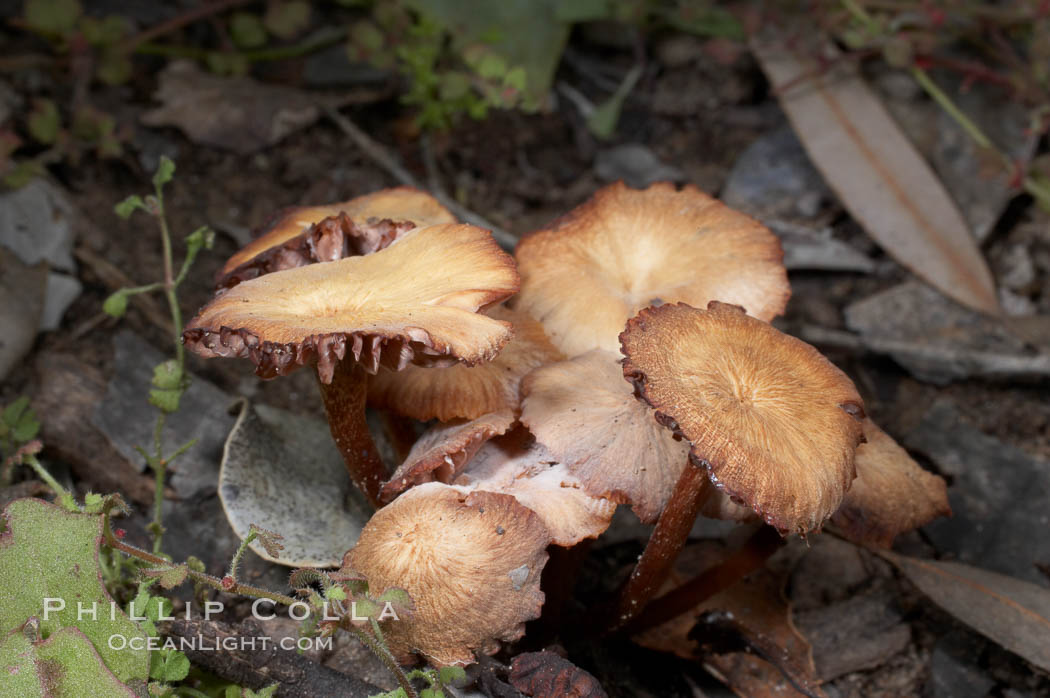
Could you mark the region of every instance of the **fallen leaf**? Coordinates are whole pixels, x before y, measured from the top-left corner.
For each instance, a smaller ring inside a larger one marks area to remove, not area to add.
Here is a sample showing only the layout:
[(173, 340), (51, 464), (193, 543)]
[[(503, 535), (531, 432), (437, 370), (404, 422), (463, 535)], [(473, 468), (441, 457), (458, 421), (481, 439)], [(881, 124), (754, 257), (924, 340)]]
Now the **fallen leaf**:
[(340, 566), (344, 552), (355, 544), (362, 528), (369, 518), (372, 509), (347, 477), (343, 459), (331, 438), (327, 424), (319, 420), (262, 405), (251, 406), (243, 400), (238, 418), (226, 442), (219, 477), (219, 493), (227, 518), (235, 532), (243, 539), (248, 534), (251, 524), (281, 534), (284, 548), (279, 557), (269, 554), (260, 541), (250, 543), (252, 550), (266, 560), (293, 567), (331, 567)]
[[(979, 311), (995, 314), (1000, 310), (992, 276), (963, 217), (937, 177), (890, 116), (883, 104), (847, 61), (836, 61), (822, 40), (803, 41), (801, 37), (814, 34), (799, 31), (777, 37), (768, 33), (751, 38), (751, 47), (809, 155), (849, 212), (893, 258), (947, 295)], [(824, 69), (816, 58), (831, 59), (832, 66)]]
[(551, 652), (543, 651), (523, 653), (515, 656), (512, 662), (509, 678), (511, 685), (526, 695), (536, 698), (606, 698), (607, 694), (593, 675), (575, 666), (571, 661)]
[(1050, 671), (1050, 589), (1000, 574), (958, 563), (918, 559), (883, 551), (879, 554), (896, 566), (902, 573), (936, 604), (960, 621), (1045, 671)]

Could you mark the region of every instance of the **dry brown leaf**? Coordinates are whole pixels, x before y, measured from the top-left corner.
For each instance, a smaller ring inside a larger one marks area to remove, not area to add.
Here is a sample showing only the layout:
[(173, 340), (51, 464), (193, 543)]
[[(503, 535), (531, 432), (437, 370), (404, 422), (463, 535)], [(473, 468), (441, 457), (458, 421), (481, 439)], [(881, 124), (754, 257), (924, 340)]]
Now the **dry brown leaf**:
[(1050, 589), (1000, 574), (958, 563), (918, 559), (881, 551), (882, 556), (893, 564), (913, 583), (935, 603), (960, 621), (1043, 670), (1050, 671)]
[(801, 38), (812, 34), (799, 31), (777, 37), (767, 34), (751, 38), (752, 49), (811, 159), (852, 216), (898, 262), (953, 299), (981, 311), (994, 314), (1000, 311), (992, 275), (963, 217), (934, 172), (903, 134), (880, 100), (847, 61), (835, 61), (832, 68), (822, 68), (817, 57), (829, 58), (829, 50), (819, 36), (809, 43)]

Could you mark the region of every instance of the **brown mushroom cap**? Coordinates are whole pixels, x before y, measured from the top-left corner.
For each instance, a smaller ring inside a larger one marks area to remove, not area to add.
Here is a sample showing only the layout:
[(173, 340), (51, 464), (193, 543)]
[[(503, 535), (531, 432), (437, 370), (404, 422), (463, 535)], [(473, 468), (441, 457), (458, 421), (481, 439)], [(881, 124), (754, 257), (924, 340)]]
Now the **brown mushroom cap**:
[(316, 359), (322, 382), (330, 382), (335, 363), (349, 353), (370, 373), (376, 372), (381, 359), (388, 368), (400, 370), (410, 362), (427, 364), (491, 360), (512, 335), (510, 325), (477, 313), (477, 309), (503, 300), (517, 290), (518, 278), (512, 257), (501, 251), (487, 231), (466, 224), (445, 224), (414, 229), (388, 248), (373, 254), (275, 272), (239, 284), (209, 303), (188, 326), (183, 336), (188, 347), (205, 357), (232, 356), (252, 358), (262, 378), (278, 376)]
[(413, 445), (407, 457), (383, 487), (380, 497), (387, 502), (409, 487), (438, 479), (442, 482), (449, 483), (488, 440), (507, 431), (516, 420), (514, 413), (509, 410), (501, 410), (470, 420), (458, 419), (432, 426)]
[(760, 223), (729, 208), (690, 185), (680, 190), (666, 182), (638, 191), (619, 183), (600, 189), (591, 199), (554, 223), (549, 228), (528, 235), (519, 244), (515, 253), (522, 277), (522, 290), (514, 303), (544, 324), (554, 344), (571, 357), (595, 348), (618, 352), (618, 336), (628, 319), (648, 305), (683, 301), (700, 308), (717, 299), (741, 305), (753, 316), (768, 321), (783, 311), (790, 293), (779, 240)]
[(328, 218), (337, 217), (342, 213), (359, 226), (374, 225), (381, 221), (410, 221), (417, 227), (456, 222), (455, 217), (430, 194), (410, 187), (396, 187), (375, 192), (342, 202), (317, 206), (293, 207), (284, 209), (271, 218), (256, 239), (231, 256), (220, 273), (221, 277), (227, 276), (257, 256), (287, 243), (303, 233), (312, 226)]
[(596, 538), (609, 527), (617, 505), (608, 499), (589, 496), (579, 481), (522, 427), (510, 433), (486, 442), (459, 476), (455, 479), (454, 484), (470, 490), (500, 492), (514, 496), (520, 503), (537, 514), (551, 533), (554, 544), (571, 547), (586, 538)]
[(924, 525), (938, 517), (952, 515), (944, 479), (923, 469), (896, 441), (870, 420), (866, 419), (863, 424), (866, 441), (859, 446), (856, 453), (856, 465), (857, 475), (841, 506), (831, 518), (832, 523), (840, 527), (849, 539), (862, 543), (870, 543), (889, 548), (897, 535)]
[(445, 421), (460, 417), (472, 419), (494, 412), (508, 410), (518, 413), (521, 401), (519, 387), (521, 378), (535, 367), (562, 358), (560, 353), (550, 342), (540, 324), (525, 313), (511, 310), (501, 305), (483, 312), (488, 316), (514, 325), (514, 336), (494, 360), (474, 366), (456, 365), (437, 370), (409, 367), (399, 373), (380, 373), (369, 383), (369, 402), (375, 406), (388, 408), (400, 414), (424, 421), (435, 418)]
[(364, 576), (373, 590), (396, 586), (407, 590), (416, 608), (411, 617), (387, 623), (383, 630), (391, 651), (401, 658), (416, 650), (439, 665), (472, 663), (474, 651), (490, 654), (498, 650), (498, 640), (512, 641), (524, 634), (523, 622), (538, 617), (544, 598), (540, 581), (550, 535), (538, 516), (508, 495), (481, 491), (466, 493), (439, 483), (429, 483), (414, 487), (377, 512), (364, 529), (356, 545), (344, 557), (344, 566)]
[(618, 356), (602, 350), (594, 350), (569, 360), (547, 365), (533, 371), (522, 382), (523, 399), (521, 420), (544, 446), (579, 479), (589, 494), (631, 504), (636, 515), (644, 522), (653, 523), (662, 511), (687, 461), (689, 448), (656, 422), (653, 411), (634, 397), (630, 385), (624, 381)]
[(629, 322), (621, 336), (625, 377), (635, 385), (636, 393), (657, 411), (657, 420), (692, 443), (691, 458), (708, 469), (712, 483), (747, 504), (779, 531), (804, 533), (818, 528), (840, 505), (855, 475), (854, 456), (862, 437), (863, 403), (851, 380), (811, 346), (745, 314), (739, 307), (713, 301), (705, 311), (681, 303), (645, 309)]

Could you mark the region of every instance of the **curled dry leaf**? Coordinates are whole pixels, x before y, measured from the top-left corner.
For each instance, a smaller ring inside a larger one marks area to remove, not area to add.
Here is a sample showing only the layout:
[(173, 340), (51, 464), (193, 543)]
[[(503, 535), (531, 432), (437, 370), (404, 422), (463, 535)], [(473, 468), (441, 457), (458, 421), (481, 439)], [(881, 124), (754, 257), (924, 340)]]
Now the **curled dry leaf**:
[(790, 293), (779, 241), (767, 228), (750, 217), (729, 208), (690, 185), (678, 190), (670, 183), (659, 183), (639, 192), (619, 183), (601, 189), (587, 202), (544, 229), (526, 236), (519, 244), (515, 253), (522, 277), (522, 289), (514, 304), (542, 322), (555, 345), (571, 358), (594, 348), (617, 352), (617, 338), (627, 320), (648, 305), (681, 301), (702, 307), (714, 299), (743, 305), (751, 315), (768, 321), (783, 311)]
[(219, 494), (228, 522), (240, 538), (247, 536), (252, 525), (278, 532), (282, 537), (283, 550), (267, 549), (265, 539), (250, 543), (252, 550), (266, 560), (291, 567), (331, 567), (339, 565), (348, 545), (353, 544), (371, 515), (371, 507), (346, 476), (342, 457), (329, 435), (325, 422), (263, 405), (253, 406), (242, 400), (238, 418), (224, 446), (218, 485)]
[(552, 652), (543, 651), (517, 654), (512, 661), (509, 679), (512, 686), (526, 695), (535, 698), (606, 698), (607, 694), (594, 676), (576, 666), (568, 660)]
[(1050, 671), (1050, 590), (1042, 586), (960, 563), (918, 559), (883, 551), (881, 555), (893, 564), (930, 599), (957, 619), (1044, 671)]
[(379, 373), (369, 384), (369, 403), (391, 409), (400, 414), (424, 421), (435, 418), (445, 421), (457, 418), (477, 418), (490, 413), (509, 410), (517, 414), (521, 400), (519, 385), (522, 377), (538, 366), (564, 358), (550, 342), (540, 324), (526, 313), (512, 310), (500, 305), (483, 312), (487, 316), (513, 325), (513, 337), (494, 360), (474, 366), (457, 365), (436, 370), (424, 369), (410, 366), (398, 373)]
[(806, 28), (792, 27), (777, 36), (771, 31), (751, 39), (752, 49), (810, 157), (849, 212), (892, 257), (940, 291), (966, 305), (990, 314), (1000, 310), (993, 278), (962, 215), (930, 167), (903, 134), (876, 95), (869, 89), (850, 61), (841, 60), (826, 68), (830, 49), (825, 37)]
[(579, 480), (590, 495), (632, 505), (634, 511), (643, 522), (653, 523), (663, 509), (687, 461), (689, 445), (678, 441), (655, 421), (653, 410), (635, 399), (615, 355), (601, 350), (594, 350), (567, 361), (550, 364), (535, 370), (522, 381), (523, 402), (521, 419), (543, 446)]
[[(396, 187), (375, 192), (342, 202), (316, 206), (297, 206), (281, 210), (256, 232), (256, 239), (231, 256), (220, 272), (217, 280), (218, 286), (225, 287), (262, 274), (315, 262), (337, 260), (336, 252), (345, 250), (345, 254), (369, 254), (387, 246), (407, 229), (456, 222), (456, 218), (429, 193), (410, 187)], [(327, 226), (319, 227), (325, 221)]]
[(488, 440), (507, 431), (516, 419), (511, 411), (505, 410), (484, 415), (472, 420), (458, 419), (432, 426), (415, 442), (406, 458), (382, 489), (382, 498), (387, 502), (409, 487), (431, 481), (451, 482), (467, 463)]
[(744, 502), (779, 531), (803, 534), (818, 528), (839, 506), (855, 475), (854, 453), (862, 438), (863, 403), (851, 380), (811, 346), (745, 314), (739, 307), (713, 301), (705, 311), (681, 304), (647, 308), (630, 320), (622, 336), (625, 377), (634, 384), (638, 395), (656, 410), (656, 419), (692, 444), (690, 458), (707, 469), (713, 483), (732, 497)]
[(857, 448), (855, 460), (857, 475), (838, 510), (830, 521), (844, 530), (846, 537), (857, 542), (890, 547), (897, 535), (922, 526), (940, 516), (949, 516), (951, 512), (944, 478), (922, 469), (897, 442), (869, 419), (864, 419), (863, 428), (866, 441)]
[(539, 616), (544, 597), (539, 585), (550, 535), (538, 516), (508, 495), (481, 491), (466, 493), (439, 483), (427, 483), (408, 490), (389, 505), (378, 511), (363, 531), (356, 546), (347, 552), (343, 562), (345, 571), (357, 572), (367, 578), (370, 588), (382, 589), (394, 586), (406, 589), (415, 605), (415, 614), (387, 624), (383, 630), (391, 651), (403, 659), (415, 650), (439, 665), (473, 663), (475, 651), (490, 654), (498, 650), (499, 640), (512, 641), (524, 634), (524, 622)]
[(330, 383), (336, 363), (349, 353), (368, 372), (374, 374), (381, 363), (398, 371), (412, 362), (428, 364), (462, 361), (472, 363), (492, 359), (511, 336), (511, 325), (476, 313), (479, 308), (502, 300), (517, 291), (518, 279), (513, 260), (500, 250), (487, 231), (464, 224), (444, 224), (411, 230), (395, 244), (373, 254), (275, 272), (239, 284), (209, 303), (189, 324), (183, 336), (188, 347), (205, 358), (218, 356), (251, 358), (260, 376), (269, 379), (316, 360), (322, 382)]
[(548, 528), (555, 544), (568, 547), (574, 545), (587, 538), (596, 538), (609, 527), (616, 505), (608, 499), (589, 496), (578, 480), (522, 427), (506, 435), (486, 442), (455, 481), (455, 485), (471, 490), (499, 492), (512, 495), (523, 505), (536, 513)]

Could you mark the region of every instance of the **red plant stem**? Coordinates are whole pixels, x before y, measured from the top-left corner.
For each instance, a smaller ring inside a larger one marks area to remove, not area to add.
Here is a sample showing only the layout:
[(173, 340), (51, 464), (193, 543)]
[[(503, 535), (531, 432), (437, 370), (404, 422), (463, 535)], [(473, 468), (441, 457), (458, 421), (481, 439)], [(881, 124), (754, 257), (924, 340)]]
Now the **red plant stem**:
[(766, 561), (785, 541), (772, 526), (762, 525), (739, 549), (730, 554), (728, 558), (676, 588), (652, 601), (637, 618), (625, 628), (625, 633), (634, 634), (659, 625), (687, 612), (764, 565)]
[(642, 610), (667, 578), (673, 563), (684, 546), (701, 506), (707, 488), (711, 486), (705, 469), (695, 464), (690, 460), (684, 469), (655, 527), (643, 553), (631, 575), (621, 590), (611, 629), (619, 629), (631, 622)]
[(367, 374), (361, 366), (352, 360), (345, 360), (337, 363), (330, 384), (320, 383), (321, 392), (332, 436), (343, 457), (352, 480), (376, 508), (381, 506), (379, 495), (382, 484), (389, 476), (374, 443), (367, 424), (365, 410), (367, 394)]

